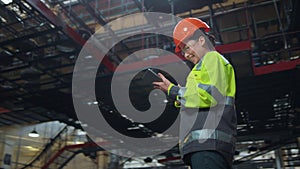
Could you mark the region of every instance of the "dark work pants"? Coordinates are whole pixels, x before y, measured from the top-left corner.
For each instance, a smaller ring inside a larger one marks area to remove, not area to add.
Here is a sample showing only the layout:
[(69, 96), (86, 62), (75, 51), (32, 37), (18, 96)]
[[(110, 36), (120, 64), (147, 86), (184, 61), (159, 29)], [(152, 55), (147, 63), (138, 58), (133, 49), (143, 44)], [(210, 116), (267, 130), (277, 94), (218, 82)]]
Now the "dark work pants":
[(184, 159), (185, 162), (191, 166), (191, 169), (230, 169), (230, 168), (227, 162), (223, 156), (219, 153), (214, 151), (200, 151), (188, 155), (187, 158)]

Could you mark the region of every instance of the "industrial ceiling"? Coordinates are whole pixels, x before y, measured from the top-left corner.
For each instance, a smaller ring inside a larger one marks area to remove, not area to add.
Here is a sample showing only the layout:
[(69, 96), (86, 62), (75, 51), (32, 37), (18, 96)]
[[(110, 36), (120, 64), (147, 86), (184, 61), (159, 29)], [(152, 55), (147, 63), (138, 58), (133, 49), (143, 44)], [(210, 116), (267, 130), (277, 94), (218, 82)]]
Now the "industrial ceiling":
[[(5, 1), (1, 0), (0, 10), (0, 126), (31, 124), (57, 120), (76, 127), (81, 128), (73, 106), (72, 93), (72, 79), (75, 63), (85, 42), (103, 26), (121, 17), (140, 12), (159, 12), (172, 13), (182, 17), (193, 16), (198, 17), (214, 25), (213, 30), (219, 42), (217, 48), (229, 59), (236, 69), (237, 79), (237, 92), (236, 105), (238, 116), (238, 141), (237, 150), (241, 150), (248, 148), (249, 144), (241, 144), (247, 141), (257, 145), (263, 152), (274, 150), (279, 145), (284, 145), (292, 141), (286, 137), (295, 139), (299, 136), (300, 90), (299, 62), (300, 50), (300, 27), (295, 16), (299, 16), (299, 2), (291, 0), (287, 2), (281, 1), (257, 0), (253, 1), (231, 0), (199, 3), (195, 0), (183, 1), (170, 0), (161, 2), (148, 0), (56, 0), (21, 0)], [(166, 112), (154, 122), (145, 124), (132, 132), (127, 129), (141, 125), (123, 116), (116, 109), (111, 98), (110, 85), (115, 70), (122, 61), (129, 55), (141, 49), (150, 48), (159, 48), (173, 53), (172, 39), (166, 36), (143, 33), (119, 42), (104, 58), (97, 71), (96, 86), (97, 104), (113, 128), (124, 134), (135, 137), (148, 137), (161, 132), (169, 127), (176, 117), (177, 111), (171, 104), (167, 104)], [(141, 90), (133, 89), (131, 95), (133, 103), (139, 109), (145, 110), (149, 107), (149, 103), (143, 99), (148, 95)], [(140, 57), (129, 61), (127, 71), (139, 69)], [(153, 58), (153, 63), (162, 64), (168, 63), (168, 59), (162, 55)], [(141, 30), (145, 27), (141, 25), (134, 28), (123, 29), (127, 31)], [(149, 93), (152, 86), (143, 86)], [(174, 152), (178, 153), (176, 148), (170, 150), (169, 155)], [(132, 84), (138, 85), (138, 76)], [(245, 159), (238, 159), (237, 164), (241, 163)], [(249, 158), (253, 158), (258, 154), (253, 154)]]

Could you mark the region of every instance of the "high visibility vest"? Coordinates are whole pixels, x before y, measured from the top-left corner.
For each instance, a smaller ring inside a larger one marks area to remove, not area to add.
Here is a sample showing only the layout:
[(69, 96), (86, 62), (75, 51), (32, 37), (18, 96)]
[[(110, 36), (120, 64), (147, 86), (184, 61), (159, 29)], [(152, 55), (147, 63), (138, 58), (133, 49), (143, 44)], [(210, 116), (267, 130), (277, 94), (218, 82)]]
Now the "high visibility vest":
[[(193, 152), (204, 150), (214, 150), (219, 152), (223, 155), (230, 165), (232, 164), (233, 155), (235, 150), (236, 134), (236, 127), (237, 123), (236, 118), (236, 114), (234, 106), (234, 100), (236, 91), (235, 76), (233, 67), (222, 55), (215, 51), (210, 51), (194, 67), (188, 76), (185, 87), (180, 87), (173, 84), (170, 85), (168, 91), (168, 95), (175, 100), (175, 106), (182, 106), (184, 111), (181, 112), (181, 120), (184, 121), (186, 117), (189, 119), (190, 114), (195, 113), (197, 114), (195, 123), (193, 125), (188, 131), (184, 138), (180, 138), (180, 149), (183, 155)], [(205, 121), (209, 114), (214, 115), (220, 114), (219, 111), (223, 111), (220, 120), (216, 122), (218, 124), (215, 129), (204, 128)], [(192, 126), (188, 120), (181, 124), (181, 130), (185, 130), (188, 126)], [(219, 109), (220, 105), (224, 107), (224, 109)], [(204, 143), (200, 141), (204, 139)]]
[(175, 106), (179, 107), (179, 104), (187, 108), (207, 108), (216, 106), (218, 104), (233, 104), (236, 91), (235, 77), (234, 70), (232, 66), (222, 55), (215, 51), (211, 51), (206, 54), (201, 60), (198, 64), (196, 64), (188, 76), (187, 81), (185, 87), (179, 87), (172, 84), (169, 87), (168, 91), (168, 95), (176, 99)]

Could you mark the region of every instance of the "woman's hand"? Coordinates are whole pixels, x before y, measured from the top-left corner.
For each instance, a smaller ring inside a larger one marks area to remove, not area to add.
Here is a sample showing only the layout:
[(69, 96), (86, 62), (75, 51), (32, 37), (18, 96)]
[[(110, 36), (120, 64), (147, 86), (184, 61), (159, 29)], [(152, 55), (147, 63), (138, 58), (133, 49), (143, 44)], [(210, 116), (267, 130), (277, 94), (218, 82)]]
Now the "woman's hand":
[(166, 79), (164, 75), (160, 73), (158, 73), (158, 74), (162, 80), (162, 82), (153, 82), (154, 88), (159, 89), (165, 92), (169, 91), (168, 90), (168, 88), (171, 83), (168, 79)]

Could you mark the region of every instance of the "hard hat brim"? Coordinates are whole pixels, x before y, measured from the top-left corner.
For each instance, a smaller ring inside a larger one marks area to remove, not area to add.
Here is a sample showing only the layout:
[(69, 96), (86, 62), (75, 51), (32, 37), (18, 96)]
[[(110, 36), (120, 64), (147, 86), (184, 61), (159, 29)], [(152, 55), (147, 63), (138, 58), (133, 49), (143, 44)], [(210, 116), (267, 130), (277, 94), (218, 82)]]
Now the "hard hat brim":
[(180, 46), (183, 44), (185, 44), (185, 41), (193, 35), (191, 34), (189, 34), (187, 35), (180, 40), (179, 41), (181, 42), (177, 44), (175, 48), (175, 53), (177, 53), (181, 52), (181, 50)]

